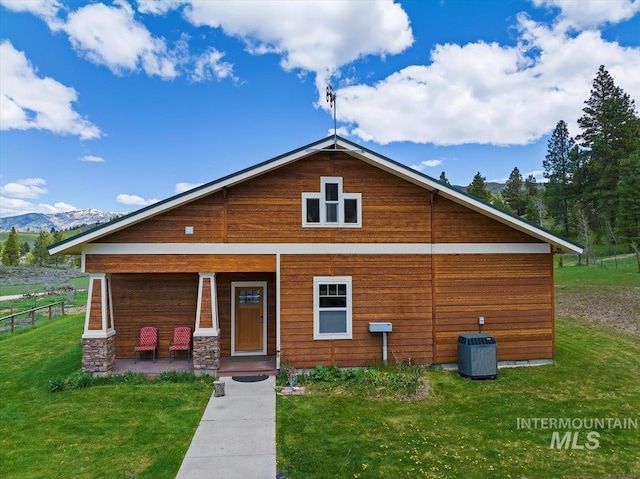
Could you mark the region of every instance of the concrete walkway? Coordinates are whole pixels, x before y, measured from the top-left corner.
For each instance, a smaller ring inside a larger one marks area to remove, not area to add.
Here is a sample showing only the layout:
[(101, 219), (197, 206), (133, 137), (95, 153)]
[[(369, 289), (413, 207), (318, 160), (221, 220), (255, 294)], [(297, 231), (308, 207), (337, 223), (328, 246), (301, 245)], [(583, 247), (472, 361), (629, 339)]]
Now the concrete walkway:
[(274, 479), (276, 475), (275, 414), (275, 377), (271, 376), (265, 380), (253, 383), (242, 383), (234, 381), (229, 377), (220, 379), (225, 382), (225, 397), (211, 397), (176, 478), (179, 479)]

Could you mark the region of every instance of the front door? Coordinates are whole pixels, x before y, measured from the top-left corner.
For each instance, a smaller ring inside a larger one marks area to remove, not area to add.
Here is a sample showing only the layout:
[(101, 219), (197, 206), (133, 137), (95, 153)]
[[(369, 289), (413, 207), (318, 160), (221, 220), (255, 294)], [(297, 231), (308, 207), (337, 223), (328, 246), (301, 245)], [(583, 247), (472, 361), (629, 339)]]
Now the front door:
[(232, 355), (266, 355), (266, 327), (267, 323), (266, 312), (266, 300), (267, 282), (234, 282), (232, 284), (233, 306), (232, 315), (233, 319), (232, 332)]

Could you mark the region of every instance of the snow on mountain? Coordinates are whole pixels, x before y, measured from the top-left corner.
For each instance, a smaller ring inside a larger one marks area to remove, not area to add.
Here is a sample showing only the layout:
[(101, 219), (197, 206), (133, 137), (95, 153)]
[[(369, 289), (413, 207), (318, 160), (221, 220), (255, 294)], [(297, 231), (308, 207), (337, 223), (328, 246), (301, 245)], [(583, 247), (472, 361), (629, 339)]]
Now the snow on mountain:
[(0, 218), (0, 232), (5, 231), (10, 231), (13, 226), (19, 232), (31, 232), (48, 231), (53, 228), (56, 230), (64, 230), (73, 229), (83, 226), (94, 225), (98, 223), (103, 224), (108, 222), (122, 215), (122, 213), (117, 213), (107, 212), (95, 209), (85, 209), (53, 214), (30, 213), (16, 216)]

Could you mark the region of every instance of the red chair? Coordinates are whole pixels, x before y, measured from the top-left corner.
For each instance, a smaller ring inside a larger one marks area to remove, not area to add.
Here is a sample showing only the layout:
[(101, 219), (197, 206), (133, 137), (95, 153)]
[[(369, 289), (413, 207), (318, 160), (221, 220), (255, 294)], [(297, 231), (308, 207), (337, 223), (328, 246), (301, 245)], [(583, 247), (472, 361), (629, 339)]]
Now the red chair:
[(176, 351), (187, 351), (187, 360), (190, 361), (191, 341), (191, 328), (187, 326), (181, 326), (179, 327), (175, 327), (173, 333), (173, 338), (171, 342), (169, 347), (170, 355), (170, 363), (175, 356)]
[(158, 329), (155, 327), (144, 327), (140, 329), (140, 336), (134, 347), (134, 364), (136, 361), (136, 354), (137, 352), (140, 356), (141, 359), (141, 352), (152, 352), (153, 363), (156, 359), (157, 348), (158, 342)]

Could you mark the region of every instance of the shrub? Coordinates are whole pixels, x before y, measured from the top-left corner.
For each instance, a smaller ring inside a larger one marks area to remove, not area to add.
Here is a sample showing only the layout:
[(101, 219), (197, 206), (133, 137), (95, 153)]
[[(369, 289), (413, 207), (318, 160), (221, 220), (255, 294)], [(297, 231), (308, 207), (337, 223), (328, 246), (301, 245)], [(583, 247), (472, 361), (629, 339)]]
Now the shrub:
[(48, 388), (50, 392), (59, 392), (64, 390), (65, 388), (65, 380), (62, 376), (58, 375), (55, 376), (49, 379), (48, 384)]
[[(410, 365), (375, 367), (340, 370), (336, 365), (328, 366), (318, 365), (304, 374), (298, 373), (297, 378), (299, 384), (309, 384), (316, 385), (316, 391), (331, 391), (337, 388), (343, 392), (348, 391), (361, 396), (377, 397), (381, 396), (390, 397), (400, 397), (415, 396), (422, 383), (422, 378), (425, 373), (424, 367), (419, 365)], [(281, 370), (279, 380), (281, 385), (286, 385), (287, 379), (286, 373)]]
[(307, 375), (310, 380), (316, 382), (331, 382), (342, 379), (342, 374), (340, 369), (335, 365), (329, 367), (322, 365), (318, 365), (309, 371)]
[(160, 382), (181, 383), (190, 383), (195, 382), (196, 378), (195, 374), (184, 370), (179, 370), (177, 371), (165, 371), (158, 374), (156, 380)]
[(84, 373), (79, 371), (72, 375), (66, 380), (67, 384), (70, 389), (80, 389), (92, 386), (94, 383), (94, 379), (92, 375), (88, 373)]
[(151, 381), (145, 374), (132, 371), (127, 371), (123, 374), (119, 375), (108, 376), (110, 384), (125, 384), (140, 385), (147, 384)]

